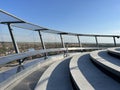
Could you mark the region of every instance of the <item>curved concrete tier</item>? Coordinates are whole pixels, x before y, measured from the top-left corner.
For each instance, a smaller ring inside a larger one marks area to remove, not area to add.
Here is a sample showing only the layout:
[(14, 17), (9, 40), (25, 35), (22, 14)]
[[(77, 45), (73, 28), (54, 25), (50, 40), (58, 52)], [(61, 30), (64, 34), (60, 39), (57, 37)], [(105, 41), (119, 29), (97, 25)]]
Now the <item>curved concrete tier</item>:
[(120, 77), (120, 60), (119, 60), (116, 58), (112, 57), (107, 54), (106, 50), (97, 50), (99, 51), (94, 51), (90, 53), (91, 60), (97, 65), (99, 65), (97, 66), (103, 69), (100, 69), (108, 72), (106, 73), (113, 77), (115, 78), (113, 79), (115, 79), (119, 78), (118, 80), (119, 82)]
[(36, 88), (34, 89), (37, 90), (73, 90), (72, 85), (70, 80), (69, 67), (69, 62), (71, 57), (68, 57), (68, 58), (61, 60), (53, 64), (45, 71), (37, 84)]
[[(39, 71), (39, 69), (40, 69), (44, 70), (42, 68), (46, 67), (47, 66), (48, 66), (54, 62), (62, 59), (63, 57), (64, 56), (60, 57), (54, 57), (48, 58), (48, 59), (44, 61), (31, 64), (30, 65), (30, 66), (20, 72), (13, 75), (4, 81), (0, 83), (0, 90), (17, 90), (13, 88), (17, 88), (15, 87), (18, 86), (19, 84), (19, 86), (25, 82), (20, 82), (23, 80), (27, 77), (31, 75), (33, 73), (37, 71)], [(21, 89), (20, 87), (19, 90), (23, 90), (24, 86), (22, 85)], [(30, 83), (31, 82), (28, 82), (28, 86)]]
[(116, 47), (114, 48), (108, 48), (108, 50), (107, 50), (110, 55), (120, 58), (120, 47)]
[(120, 67), (120, 59), (112, 56), (112, 55), (107, 52), (107, 50), (103, 50), (103, 51), (98, 52), (98, 55), (103, 59), (104, 59), (109, 62)]
[(70, 72), (71, 76), (76, 88), (80, 90), (94, 90), (94, 88), (92, 86), (86, 79), (80, 70), (78, 65), (78, 61), (81, 56), (84, 55), (84, 54), (80, 55), (77, 55), (73, 56), (71, 60), (70, 59), (69, 69), (70, 67)]
[(114, 80), (102, 72), (97, 68), (96, 67), (90, 60), (89, 54), (85, 53), (85, 54), (75, 56), (71, 59), (70, 66), (70, 70), (72, 78), (76, 85), (78, 90), (119, 90), (120, 88), (120, 87), (119, 83)]

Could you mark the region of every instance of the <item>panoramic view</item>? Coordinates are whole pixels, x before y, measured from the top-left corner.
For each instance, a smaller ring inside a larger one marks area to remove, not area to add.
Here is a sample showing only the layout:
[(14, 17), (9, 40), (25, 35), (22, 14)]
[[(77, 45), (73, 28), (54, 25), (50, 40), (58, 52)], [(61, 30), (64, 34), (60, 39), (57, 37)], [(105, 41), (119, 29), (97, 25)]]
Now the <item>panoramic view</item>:
[(38, 0), (12, 1), (5, 0), (0, 2), (0, 90), (120, 90), (120, 0), (75, 0), (77, 1), (69, 0)]

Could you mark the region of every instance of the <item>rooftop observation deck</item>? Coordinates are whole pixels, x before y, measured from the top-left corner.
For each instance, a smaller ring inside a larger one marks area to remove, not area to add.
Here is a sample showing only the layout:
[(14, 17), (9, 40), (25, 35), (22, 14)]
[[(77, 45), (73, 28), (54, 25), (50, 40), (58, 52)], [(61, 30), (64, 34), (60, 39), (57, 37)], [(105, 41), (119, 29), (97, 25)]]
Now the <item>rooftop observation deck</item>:
[[(10, 41), (6, 38), (0, 42), (0, 50), (1, 48), (0, 55), (0, 90), (120, 90), (120, 44), (118, 41), (120, 36), (118, 35), (103, 35), (85, 34), (81, 34), (66, 32), (55, 30), (50, 29), (37, 25), (30, 23), (18, 18), (17, 17), (6, 12), (2, 10), (0, 10), (0, 25), (2, 25), (8, 28), (9, 33), (10, 37), (9, 36)], [(36, 38), (37, 36), (37, 41), (29, 39), (27, 41), (26, 37), (21, 36), (25, 33), (29, 33), (29, 31), (31, 36), (30, 37), (35, 33), (34, 37)], [(106, 42), (105, 38), (110, 38), (110, 42)], [(8, 35), (1, 34), (1, 36), (5, 37), (6, 36), (7, 37)], [(19, 33), (20, 34), (14, 33), (19, 31), (20, 28), (21, 32)], [(6, 30), (6, 28), (2, 28), (0, 29)], [(104, 38), (101, 41), (100, 38)], [(18, 35), (19, 37), (16, 36)], [(54, 37), (55, 39), (52, 38)], [(20, 40), (22, 39), (23, 41)]]

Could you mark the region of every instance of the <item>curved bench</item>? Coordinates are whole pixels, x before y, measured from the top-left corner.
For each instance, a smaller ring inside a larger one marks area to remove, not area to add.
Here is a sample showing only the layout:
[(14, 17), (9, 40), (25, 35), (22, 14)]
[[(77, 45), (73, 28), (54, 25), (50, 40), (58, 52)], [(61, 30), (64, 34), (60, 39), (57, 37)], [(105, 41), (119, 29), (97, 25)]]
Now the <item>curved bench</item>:
[[(86, 79), (80, 70), (78, 66), (78, 61), (81, 56), (84, 55), (83, 53), (82, 55), (76, 55), (72, 57), (71, 61), (70, 61), (70, 65), (69, 64), (70, 72), (73, 82), (75, 84), (75, 88), (77, 88), (77, 90), (94, 90), (94, 88), (92, 86)], [(86, 54), (86, 53), (85, 53)]]
[(104, 50), (97, 50), (99, 51), (94, 51), (90, 53), (91, 60), (97, 65), (104, 70), (106, 70), (110, 76), (114, 77), (115, 78), (119, 78), (118, 81), (120, 78), (120, 67), (119, 66), (112, 63), (104, 59), (97, 54), (102, 51)]
[[(68, 74), (69, 72), (68, 73), (69, 68), (68, 70), (69, 67), (66, 65), (70, 65), (68, 63), (70, 62), (68, 60), (72, 57), (68, 57), (64, 59), (54, 63), (44, 72), (37, 84), (35, 88), (35, 90), (41, 90), (39, 89), (44, 90), (59, 90), (57, 89), (62, 90), (72, 90), (72, 86), (71, 88), (72, 85), (70, 85), (70, 80), (68, 79), (70, 79)], [(67, 59), (67, 63), (66, 61)]]

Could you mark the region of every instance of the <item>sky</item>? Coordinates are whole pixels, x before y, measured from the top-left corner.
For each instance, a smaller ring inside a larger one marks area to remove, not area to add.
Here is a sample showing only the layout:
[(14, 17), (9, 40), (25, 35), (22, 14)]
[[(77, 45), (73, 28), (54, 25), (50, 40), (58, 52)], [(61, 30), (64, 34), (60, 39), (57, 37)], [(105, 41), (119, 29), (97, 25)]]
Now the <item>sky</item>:
[(4, 10), (26, 21), (48, 28), (67, 32), (80, 33), (85, 34), (83, 33), (90, 34), (114, 34), (119, 35), (120, 29), (120, 0), (1, 0), (0, 3), (0, 9)]

